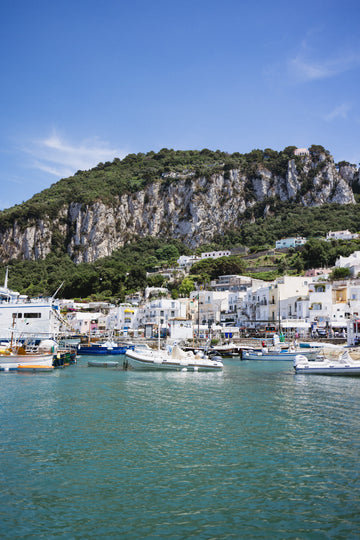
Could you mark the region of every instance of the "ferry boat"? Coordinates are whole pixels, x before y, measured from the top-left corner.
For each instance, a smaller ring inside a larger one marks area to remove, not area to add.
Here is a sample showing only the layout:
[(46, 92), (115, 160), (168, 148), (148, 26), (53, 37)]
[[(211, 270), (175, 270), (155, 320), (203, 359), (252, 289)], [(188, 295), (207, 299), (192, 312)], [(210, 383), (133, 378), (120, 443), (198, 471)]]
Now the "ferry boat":
[(8, 288), (8, 269), (6, 269), (4, 285), (0, 289), (0, 341), (10, 340), (12, 335), (15, 334), (17, 338), (22, 337), (33, 336), (42, 339), (49, 339), (53, 338), (59, 334), (61, 321), (59, 304), (55, 299), (56, 292), (53, 297), (47, 298), (43, 297), (33, 298), (23, 295)]

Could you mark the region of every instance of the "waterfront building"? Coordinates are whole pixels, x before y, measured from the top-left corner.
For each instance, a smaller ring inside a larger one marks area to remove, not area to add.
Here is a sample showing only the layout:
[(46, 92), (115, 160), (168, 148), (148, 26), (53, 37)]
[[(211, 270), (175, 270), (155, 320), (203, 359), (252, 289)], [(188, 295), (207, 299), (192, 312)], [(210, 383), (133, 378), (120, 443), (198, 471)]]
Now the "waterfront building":
[(127, 303), (124, 303), (110, 309), (109, 313), (106, 320), (106, 328), (111, 331), (119, 332), (125, 335), (130, 331), (133, 331), (137, 326), (137, 319), (138, 307), (132, 305)]
[(66, 317), (67, 321), (71, 327), (76, 333), (83, 334), (97, 334), (106, 331), (106, 315), (100, 312), (90, 312), (76, 311), (68, 313)]

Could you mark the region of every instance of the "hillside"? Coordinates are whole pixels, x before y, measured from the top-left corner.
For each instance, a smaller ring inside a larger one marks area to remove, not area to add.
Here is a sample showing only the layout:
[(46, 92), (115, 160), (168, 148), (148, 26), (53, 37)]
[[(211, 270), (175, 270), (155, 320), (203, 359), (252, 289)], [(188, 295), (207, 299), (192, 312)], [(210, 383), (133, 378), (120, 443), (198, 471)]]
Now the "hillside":
[[(154, 237), (175, 239), (192, 249), (207, 243), (226, 241), (248, 245), (273, 242), (274, 235), (283, 236), (286, 228), (293, 234), (308, 235), (308, 227), (297, 219), (299, 208), (305, 209), (321, 207), (327, 209), (325, 215), (333, 213), (333, 208), (349, 208), (342, 213), (355, 216), (352, 220), (344, 217), (350, 230), (360, 229), (354, 193), (359, 192), (359, 172), (355, 166), (342, 162), (336, 166), (329, 152), (320, 146), (312, 145), (309, 156), (294, 156), (294, 147), (287, 147), (280, 153), (270, 149), (254, 150), (247, 154), (203, 151), (177, 151), (164, 149), (157, 153), (129, 155), (122, 160), (115, 159), (88, 171), (79, 171), (73, 176), (62, 180), (23, 203), (0, 213), (0, 260), (4, 263), (11, 260), (41, 260), (55, 254), (69, 257), (74, 263), (91, 262), (106, 257), (138, 238)], [(270, 234), (263, 228), (269, 219), (277, 221)], [(257, 225), (256, 235), (249, 239), (249, 225)], [(311, 229), (312, 235), (324, 224), (316, 223)]]

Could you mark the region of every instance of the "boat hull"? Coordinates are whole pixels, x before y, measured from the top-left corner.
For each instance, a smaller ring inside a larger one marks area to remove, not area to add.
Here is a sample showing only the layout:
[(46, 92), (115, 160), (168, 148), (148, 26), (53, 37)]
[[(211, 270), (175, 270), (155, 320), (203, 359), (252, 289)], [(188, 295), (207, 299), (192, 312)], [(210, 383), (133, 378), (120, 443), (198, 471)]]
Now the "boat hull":
[(88, 346), (84, 345), (84, 346), (79, 345), (77, 350), (77, 354), (82, 355), (92, 355), (96, 356), (109, 355), (124, 355), (129, 348), (134, 348), (133, 346), (127, 347), (128, 346), (111, 347), (107, 347), (99, 345), (92, 345)]
[(8, 371), (17, 370), (18, 368), (23, 369), (27, 367), (31, 368), (33, 371), (36, 367), (39, 371), (40, 368), (51, 369), (53, 368), (54, 357), (52, 353), (50, 354), (35, 354), (15, 355), (17, 354), (9, 355), (0, 355), (0, 371)]
[(297, 355), (294, 361), (294, 369), (296, 374), (317, 375), (330, 375), (353, 376), (360, 376), (360, 362), (353, 360), (347, 351), (340, 355), (338, 359), (325, 358), (320, 361), (309, 362), (307, 358), (303, 355)]
[[(272, 361), (294, 361), (299, 352), (283, 352), (275, 353), (267, 352), (243, 352), (243, 360)], [(319, 353), (319, 351), (315, 349), (316, 350), (305, 350), (300, 353), (304, 355), (310, 360), (314, 360)]]
[(295, 371), (297, 374), (316, 375), (323, 375), (360, 376), (360, 366), (358, 367), (313, 367), (303, 368), (294, 366)]
[(119, 362), (117, 361), (99, 361), (93, 360), (95, 361), (88, 361), (88, 366), (91, 367), (97, 367), (114, 368), (119, 366)]

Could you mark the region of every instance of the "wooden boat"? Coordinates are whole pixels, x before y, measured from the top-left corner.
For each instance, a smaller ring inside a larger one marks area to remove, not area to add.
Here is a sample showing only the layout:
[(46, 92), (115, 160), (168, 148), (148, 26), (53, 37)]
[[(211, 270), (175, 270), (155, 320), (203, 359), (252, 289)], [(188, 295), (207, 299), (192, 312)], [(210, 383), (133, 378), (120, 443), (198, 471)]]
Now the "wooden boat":
[(12, 371), (29, 367), (33, 370), (40, 370), (41, 368), (49, 370), (53, 369), (54, 356), (56, 348), (56, 343), (52, 340), (42, 340), (36, 350), (28, 350), (24, 344), (14, 344), (12, 338), (9, 344), (3, 344), (0, 348), (0, 371)]

